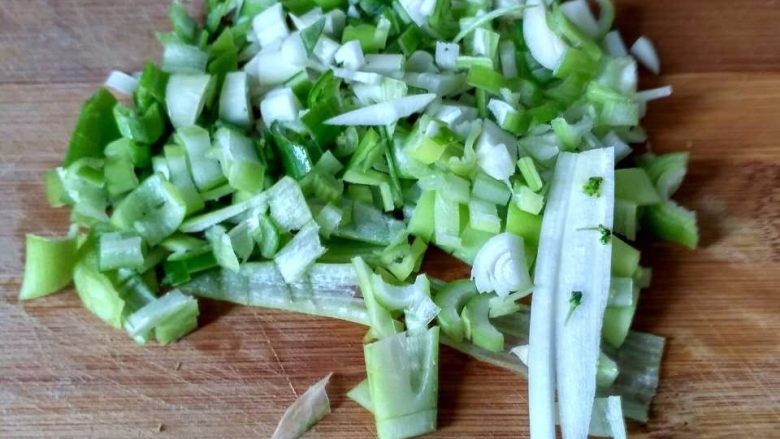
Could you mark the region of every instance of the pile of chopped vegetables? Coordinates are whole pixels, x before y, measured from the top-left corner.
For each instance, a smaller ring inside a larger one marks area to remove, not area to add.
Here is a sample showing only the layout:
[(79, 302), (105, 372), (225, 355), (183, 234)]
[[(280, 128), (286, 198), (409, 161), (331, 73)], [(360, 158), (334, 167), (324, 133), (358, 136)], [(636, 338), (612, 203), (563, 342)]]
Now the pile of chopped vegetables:
[[(612, 24), (615, 12), (611, 0), (599, 0), (598, 19), (586, 1), (481, 0), (208, 0), (204, 24), (197, 21), (177, 2), (170, 9), (173, 32), (157, 35), (164, 48), (161, 65), (150, 62), (135, 76), (117, 72), (84, 105), (62, 165), (45, 174), (47, 197), (53, 207), (70, 207), (72, 228), (68, 236), (54, 239), (28, 235), (22, 300), (45, 296), (73, 283), (86, 308), (110, 325), (126, 331), (137, 343), (171, 343), (198, 327), (199, 297), (341, 319), (368, 326), (364, 350), (367, 377), (348, 394), (375, 416), (377, 435), (383, 439), (411, 437), (436, 431), (440, 343), (528, 377), (532, 438), (554, 438), (558, 422), (564, 438), (626, 437), (624, 418), (645, 422), (657, 385), (664, 338), (629, 330), (642, 289), (649, 286), (651, 269), (640, 266), (640, 252), (630, 244), (642, 232), (695, 249), (698, 239), (695, 214), (670, 199), (687, 173), (687, 153), (632, 155), (632, 145), (647, 140), (640, 123), (649, 101), (670, 95), (671, 87), (637, 91), (638, 63), (657, 74), (661, 66), (651, 42), (643, 36), (628, 50)], [(296, 437), (329, 411), (324, 379), (288, 410), (274, 437)], [(430, 244), (472, 266), (472, 278), (445, 282), (417, 272)], [(108, 88), (130, 99), (118, 101)]]

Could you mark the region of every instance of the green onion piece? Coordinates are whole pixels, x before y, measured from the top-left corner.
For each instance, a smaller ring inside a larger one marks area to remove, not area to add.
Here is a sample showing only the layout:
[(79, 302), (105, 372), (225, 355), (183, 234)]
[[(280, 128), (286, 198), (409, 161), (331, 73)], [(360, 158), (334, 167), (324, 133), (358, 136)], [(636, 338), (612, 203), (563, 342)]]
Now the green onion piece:
[(407, 56), (411, 55), (422, 43), (425, 38), (425, 35), (418, 25), (411, 23), (405, 29), (397, 38), (396, 43), (404, 55)]
[[(124, 326), (130, 336), (134, 338), (148, 333), (159, 326), (179, 317), (181, 313), (191, 314), (193, 305), (197, 316), (197, 303), (195, 299), (190, 296), (185, 295), (176, 290), (169, 292), (130, 315), (125, 322)], [(173, 328), (168, 327), (166, 333), (166, 337), (163, 339), (166, 343), (170, 341), (170, 337)], [(185, 324), (186, 332), (182, 330), (184, 336), (195, 327), (188, 325), (189, 321), (185, 320)]]
[(126, 138), (140, 143), (149, 144), (155, 143), (162, 135), (165, 128), (165, 121), (158, 104), (153, 103), (142, 113), (136, 111), (128, 107), (121, 104), (115, 105), (113, 111), (114, 117), (118, 128), (122, 136)]
[(602, 352), (599, 357), (597, 369), (597, 374), (596, 378), (597, 382), (597, 387), (600, 389), (605, 389), (610, 387), (614, 383), (618, 376), (620, 371), (617, 362)]
[(506, 231), (514, 234), (523, 238), (524, 246), (527, 260), (530, 266), (536, 258), (542, 224), (542, 216), (531, 214), (522, 210), (512, 202), (507, 210)]
[(214, 89), (216, 82), (212, 76), (203, 74), (175, 74), (170, 76), (166, 84), (165, 99), (170, 120), (174, 127), (179, 128), (189, 127), (195, 124)]
[(347, 392), (347, 397), (355, 402), (368, 411), (373, 414), (374, 412), (374, 406), (371, 397), (370, 388), (369, 384), (368, 379), (365, 379)]
[(223, 175), (227, 177), (228, 184), (237, 190), (253, 193), (258, 193), (263, 187), (266, 167), (261, 163), (251, 140), (234, 129), (224, 127), (217, 130), (214, 136), (217, 157), (221, 166)]
[(526, 184), (533, 192), (537, 192), (543, 188), (543, 182), (534, 162), (531, 157), (523, 157), (518, 160), (517, 165)]
[(634, 281), (632, 277), (611, 277), (609, 296), (607, 306), (618, 307), (633, 305), (633, 299)]
[(504, 348), (504, 336), (489, 322), (490, 302), (491, 296), (484, 294), (480, 294), (471, 298), (465, 306), (461, 315), (465, 331), (465, 337), (469, 339), (476, 345), (492, 352), (501, 352)]
[(138, 81), (138, 86), (133, 96), (136, 107), (139, 111), (144, 111), (156, 103), (164, 107), (166, 104), (166, 89), (169, 78), (169, 74), (159, 69), (153, 62), (147, 62)]
[(226, 231), (223, 227), (218, 225), (212, 227), (206, 231), (205, 235), (211, 246), (213, 254), (219, 266), (237, 273), (239, 269), (239, 262), (233, 247), (231, 240)]
[(523, 10), (524, 6), (509, 6), (496, 9), (490, 12), (476, 17), (470, 21), (469, 25), (464, 28), (457, 34), (453, 40), (453, 42), (458, 42), (477, 29), (482, 27), (483, 25), (488, 24), (492, 21), (504, 16), (514, 14)]
[(533, 215), (538, 215), (542, 210), (544, 206), (544, 196), (536, 193), (527, 186), (525, 185), (517, 185), (516, 183), (514, 190), (514, 202), (520, 210), (527, 212)]
[(330, 413), (330, 402), (325, 388), (329, 381), (332, 374), (331, 373), (307, 389), (305, 393), (296, 399), (296, 400), (284, 413), (271, 439), (289, 439), (301, 437), (307, 431), (320, 420)]
[(271, 137), (287, 174), (296, 179), (300, 179), (311, 171), (322, 153), (318, 146), (317, 146), (299, 134), (283, 126), (280, 122), (272, 123), (270, 130)]
[(699, 232), (697, 222), (696, 213), (686, 208), (679, 205), (673, 201), (669, 200), (660, 204), (647, 207), (643, 219), (643, 224), (657, 237), (666, 241), (677, 243), (691, 249), (695, 249), (699, 241)]
[(244, 128), (248, 128), (252, 121), (252, 114), (249, 99), (249, 91), (248, 76), (246, 72), (231, 72), (226, 75), (221, 90), (219, 102), (219, 115), (220, 119), (228, 123)]
[(473, 198), (468, 202), (469, 212), (469, 226), (475, 230), (487, 232), (495, 234), (500, 233), (501, 229), (501, 219), (499, 218), (497, 209), (495, 204), (477, 198)]
[(99, 158), (103, 156), (104, 148), (113, 141), (119, 138), (120, 134), (113, 116), (113, 109), (117, 102), (111, 93), (104, 88), (100, 88), (97, 92), (88, 99), (84, 104), (72, 135), (67, 153), (63, 162), (63, 166), (67, 166), (82, 158), (89, 157)]
[(449, 200), (464, 204), (468, 203), (470, 199), (469, 181), (456, 175), (447, 173), (430, 173), (429, 175), (419, 179), (418, 184), (420, 188), (426, 191), (435, 191), (445, 197)]
[(310, 222), (313, 218), (300, 186), (296, 181), (289, 177), (284, 177), (267, 191), (268, 201), (271, 217), (280, 228), (285, 231), (298, 230)]
[(287, 284), (273, 262), (250, 262), (242, 265), (238, 274), (227, 270), (210, 271), (199, 275), (179, 287), (184, 292), (202, 297), (244, 305), (277, 309), (339, 319), (369, 326), (369, 319), (364, 301), (354, 297), (358, 289), (358, 282), (351, 264), (315, 264), (301, 280), (291, 285)]
[(640, 252), (617, 237), (612, 237), (612, 264), (611, 272), (613, 276), (620, 277), (631, 277), (636, 271), (639, 266)]
[(386, 283), (381, 276), (374, 274), (372, 278), (372, 291), (375, 295), (376, 300), (384, 307), (390, 311), (403, 311), (404, 313), (406, 327), (410, 330), (425, 329), (436, 316), (440, 309), (430, 298), (430, 282), (426, 275), (418, 275), (413, 284), (398, 286)]
[(688, 152), (678, 152), (656, 156), (647, 154), (639, 158), (640, 164), (653, 182), (660, 196), (664, 199), (669, 199), (677, 190), (680, 186), (687, 172), (687, 167), (689, 156)]
[(242, 214), (251, 209), (256, 209), (263, 211), (266, 209), (268, 198), (265, 193), (261, 193), (246, 200), (190, 218), (185, 221), (181, 224), (180, 231), (187, 233), (195, 233), (204, 231), (213, 226)]
[(149, 245), (155, 245), (174, 232), (181, 224), (186, 212), (186, 206), (176, 188), (171, 184), (167, 182), (159, 175), (155, 174), (146, 179), (141, 185), (125, 197), (120, 203), (115, 206), (111, 219), (111, 223), (121, 230), (134, 231), (144, 238)]
[(364, 354), (378, 435), (379, 439), (390, 439), (416, 436), (432, 432), (436, 430), (438, 383), (438, 356), (439, 334), (438, 327), (425, 330), (409, 331), (381, 339), (364, 347)]
[(455, 248), (461, 245), (460, 235), (463, 222), (460, 205), (457, 201), (452, 200), (441, 192), (443, 191), (437, 191), (434, 200), (434, 235), (436, 243), (443, 246)]
[(472, 194), (476, 197), (493, 203), (500, 206), (506, 206), (512, 195), (511, 191), (506, 186), (503, 182), (494, 179), (483, 172), (479, 172), (474, 179), (472, 190)]
[(507, 80), (502, 75), (491, 68), (478, 65), (474, 65), (468, 70), (467, 83), (472, 86), (493, 94), (499, 94), (502, 88), (507, 88), (508, 86)]
[(605, 312), (602, 330), (602, 337), (610, 345), (617, 348), (621, 346), (628, 335), (631, 324), (636, 311), (639, 295), (639, 288), (633, 290), (632, 305), (621, 307), (608, 307)]
[(342, 225), (333, 234), (338, 237), (374, 244), (387, 245), (396, 242), (405, 230), (405, 226), (403, 222), (399, 221), (364, 202), (357, 201), (352, 204), (352, 213), (350, 221), (344, 221)]
[(506, 351), (500, 352), (492, 352), (477, 346), (469, 342), (458, 342), (453, 340), (446, 336), (442, 335), (441, 340), (442, 344), (449, 346), (456, 350), (466, 354), (480, 361), (505, 369), (523, 376), (527, 376), (528, 372), (526, 365), (514, 355)]
[(359, 256), (351, 260), (356, 274), (365, 303), (371, 327), (377, 337), (381, 339), (390, 339), (397, 331), (392, 317), (389, 311), (379, 303), (375, 293), (373, 278), (374, 275), (369, 266)]
[(427, 250), (427, 242), (421, 238), (416, 238), (411, 245), (406, 242), (402, 242), (394, 246), (387, 248), (382, 252), (381, 259), (386, 269), (398, 279), (402, 281), (406, 280), (413, 272), (419, 271), (422, 260), (424, 255)]
[(208, 153), (211, 147), (211, 139), (208, 131), (197, 126), (188, 126), (190, 127), (180, 128), (176, 131), (174, 137), (177, 143), (185, 148), (193, 180), (195, 184), (200, 191), (204, 191), (219, 186), (225, 182), (225, 177), (222, 172), (219, 162), (215, 159), (209, 157)]
[(448, 284), (437, 293), (433, 300), (441, 309), (436, 317), (441, 329), (447, 337), (457, 342), (461, 342), (465, 336), (466, 329), (461, 316), (463, 309), (471, 298), (477, 295), (477, 289), (472, 281), (465, 279), (461, 279)]
[[(106, 150), (107, 155), (103, 169), (106, 189), (113, 198), (124, 194), (134, 189), (138, 186), (139, 182), (135, 172), (133, 163), (130, 157), (126, 155), (108, 155), (108, 146)], [(132, 142), (127, 139), (120, 139), (108, 145), (110, 146), (120, 142)]]
[(47, 238), (30, 234), (26, 234), (26, 248), (25, 271), (19, 298), (25, 300), (41, 297), (57, 292), (69, 284), (72, 279), (78, 244), (78, 235), (72, 232), (69, 236), (62, 238)]
[(174, 39), (163, 38), (167, 41), (163, 41), (164, 49), (162, 59), (162, 70), (168, 73), (183, 74), (196, 74), (205, 72), (208, 63), (209, 55), (203, 50), (197, 46), (188, 44), (184, 44)]
[(637, 225), (637, 211), (638, 207), (636, 203), (620, 199), (615, 199), (615, 207), (613, 231), (622, 235), (632, 241), (636, 239)]
[(409, 222), (408, 228), (409, 232), (430, 242), (434, 235), (434, 208), (436, 192), (432, 191), (423, 192), (418, 201), (413, 214)]
[(625, 417), (645, 423), (648, 419), (649, 406), (656, 393), (659, 381), (660, 369), (665, 341), (663, 337), (659, 337), (651, 334), (631, 331), (620, 348), (613, 356), (617, 362), (620, 373), (611, 388), (605, 390), (608, 394), (620, 394)]
[(274, 260), (285, 281), (289, 283), (297, 281), (303, 276), (306, 271), (326, 250), (320, 243), (319, 234), (319, 226), (313, 221), (301, 228), (299, 232), (275, 255)]
[(94, 237), (90, 237), (82, 246), (79, 251), (79, 255), (75, 258), (76, 262), (73, 272), (73, 280), (75, 288), (85, 307), (91, 312), (108, 324), (116, 328), (122, 328), (124, 320), (125, 302), (109, 277), (98, 270), (98, 263), (97, 244)]
[(169, 16), (173, 29), (174, 34), (183, 41), (188, 42), (194, 42), (196, 34), (199, 26), (189, 14), (186, 8), (178, 0), (171, 3), (169, 11)]
[(144, 264), (144, 245), (141, 237), (130, 233), (105, 233), (99, 236), (98, 255), (98, 265), (101, 271), (107, 271), (122, 268), (141, 268)]
[(646, 172), (640, 168), (629, 168), (627, 169), (620, 169), (615, 171), (615, 194), (616, 198), (634, 202), (639, 206), (646, 206), (660, 203), (661, 199), (655, 187)]
[(166, 145), (163, 150), (169, 175), (169, 181), (177, 188), (178, 192), (185, 204), (187, 215), (203, 210), (205, 206), (204, 200), (198, 192), (193, 181), (191, 172), (188, 164), (186, 151), (183, 146), (175, 145)]

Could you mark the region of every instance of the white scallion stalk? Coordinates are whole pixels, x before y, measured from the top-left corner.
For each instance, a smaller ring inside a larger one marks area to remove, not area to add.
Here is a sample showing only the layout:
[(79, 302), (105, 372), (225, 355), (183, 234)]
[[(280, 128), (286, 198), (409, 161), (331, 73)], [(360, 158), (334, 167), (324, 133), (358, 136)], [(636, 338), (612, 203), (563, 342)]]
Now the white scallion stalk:
[[(601, 327), (609, 293), (611, 258), (611, 242), (599, 229), (611, 230), (614, 204), (614, 152), (609, 148), (600, 148), (577, 154), (563, 153), (559, 155), (543, 224), (535, 277), (536, 288), (532, 305), (530, 344), (530, 392), (532, 437), (545, 438), (554, 437), (554, 391), (556, 387), (562, 429), (564, 438), (586, 438), (596, 390), (596, 371), (600, 353)], [(602, 177), (601, 195), (594, 197), (589, 195), (582, 189), (591, 177)]]
[(564, 15), (575, 25), (587, 35), (593, 38), (599, 36), (600, 32), (599, 24), (593, 14), (587, 0), (571, 0), (561, 4), (560, 7)]
[(510, 352), (526, 365), (528, 365), (529, 345), (520, 345), (511, 349)]
[(514, 165), (517, 159), (518, 153), (514, 137), (500, 128), (493, 122), (489, 120), (484, 120), (483, 129), (476, 146), (477, 159), (479, 167), (488, 175), (497, 180), (505, 180), (512, 176), (516, 169)]
[(547, 24), (547, 8), (543, 0), (527, 0), (523, 16), (523, 33), (525, 41), (531, 54), (536, 61), (546, 68), (553, 71), (558, 68), (567, 50), (567, 47), (563, 40), (554, 33)]
[(333, 373), (331, 373), (313, 385), (290, 406), (289, 406), (280, 420), (278, 425), (271, 439), (296, 439), (300, 437), (320, 420), (331, 412), (328, 395), (325, 389)]
[(194, 125), (203, 109), (210, 91), (213, 86), (213, 78), (209, 75), (174, 74), (169, 79), (166, 88), (166, 101), (169, 117), (174, 127), (179, 128)]
[(365, 64), (362, 66), (362, 70), (366, 72), (371, 72), (389, 75), (402, 74), (404, 68), (405, 60), (402, 54), (369, 54), (364, 56)]
[[(596, 390), (596, 373), (600, 349), (602, 321), (609, 295), (611, 263), (611, 239), (605, 244), (600, 232), (584, 230), (595, 225), (611, 230), (614, 205), (614, 152), (607, 148), (586, 151), (578, 155), (578, 168), (574, 178), (574, 186), (569, 203), (569, 213), (563, 233), (563, 247), (556, 299), (556, 365), (561, 425), (564, 437), (586, 438)], [(603, 177), (600, 196), (594, 197), (585, 194), (582, 188), (589, 178), (595, 176)], [(572, 296), (574, 291), (581, 291), (581, 303), (572, 309)]]
[(241, 71), (228, 73), (225, 78), (220, 96), (219, 105), (219, 115), (222, 120), (240, 127), (248, 128), (251, 123), (251, 116), (249, 98), (249, 88), (247, 74)]
[(298, 119), (299, 112), (302, 106), (290, 87), (286, 87), (280, 89), (274, 90), (266, 94), (260, 104), (262, 118), (264, 123), (269, 126), (276, 121), (293, 121)]
[(106, 80), (105, 85), (126, 96), (132, 96), (138, 86), (138, 79), (123, 72), (117, 71), (112, 71)]
[(442, 70), (454, 70), (456, 61), (460, 51), (460, 46), (456, 43), (449, 43), (441, 41), (436, 41), (435, 58), (435, 62)]
[(555, 178), (548, 195), (548, 202), (543, 221), (534, 277), (535, 286), (532, 298), (528, 357), (534, 359), (528, 363), (530, 435), (532, 439), (556, 439), (555, 368), (555, 300), (557, 279), (562, 251), (562, 231), (566, 222), (568, 198), (573, 186), (574, 173), (577, 163), (576, 156), (572, 154), (561, 154), (557, 161), (554, 174)]
[(657, 75), (660, 73), (661, 68), (660, 59), (654, 46), (650, 39), (644, 36), (642, 36), (635, 41), (630, 50), (631, 54), (645, 67)]
[(328, 37), (323, 35), (318, 41), (313, 50), (313, 56), (325, 66), (331, 66), (334, 61), (335, 53), (339, 50), (340, 46), (337, 42)]
[(333, 68), (332, 70), (335, 76), (346, 80), (355, 83), (370, 85), (376, 85), (383, 81), (384, 77), (377, 73), (352, 70), (344, 68)]
[(619, 162), (627, 157), (632, 152), (632, 148), (624, 141), (613, 131), (610, 131), (601, 141), (604, 145), (608, 147), (612, 147), (615, 153), (615, 163)]
[(351, 40), (343, 44), (335, 53), (334, 58), (335, 62), (348, 70), (358, 70), (365, 62), (365, 58), (359, 41), (355, 40)]
[[(463, 28), (452, 41), (457, 43), (474, 31), (482, 28), (484, 24), (489, 23), (494, 20), (504, 16), (513, 14), (523, 10), (523, 6), (514, 5), (510, 5), (512, 6), (492, 10), (491, 12), (480, 15), (471, 20), (466, 27)], [(526, 6), (531, 6), (536, 1), (542, 1), (540, 0), (529, 0)]]
[(532, 285), (525, 256), (524, 246), (522, 238), (507, 232), (497, 235), (488, 240), (480, 249), (474, 261), (471, 276), (479, 292), (494, 292), (500, 296), (505, 296), (513, 292), (528, 290)]
[(280, 43), (285, 38), (289, 35), (290, 32), (287, 26), (286, 16), (281, 3), (275, 3), (255, 16), (252, 21), (252, 27), (258, 42), (264, 48)]
[(436, 98), (436, 95), (430, 93), (403, 97), (395, 100), (371, 105), (354, 110), (326, 120), (325, 123), (331, 125), (358, 126), (373, 126), (378, 125), (382, 126), (392, 124), (400, 119), (422, 111)]
[(608, 54), (613, 57), (623, 57), (628, 55), (628, 50), (622, 37), (618, 30), (615, 30), (608, 32), (604, 38), (603, 44), (607, 53)]
[(286, 176), (280, 180), (266, 192), (271, 216), (275, 223), (284, 231), (299, 230), (313, 219), (312, 215), (302, 191), (298, 183), (290, 177)]
[(654, 100), (665, 98), (671, 96), (673, 91), (672, 86), (669, 85), (665, 86), (638, 92), (636, 98), (644, 102), (648, 102)]

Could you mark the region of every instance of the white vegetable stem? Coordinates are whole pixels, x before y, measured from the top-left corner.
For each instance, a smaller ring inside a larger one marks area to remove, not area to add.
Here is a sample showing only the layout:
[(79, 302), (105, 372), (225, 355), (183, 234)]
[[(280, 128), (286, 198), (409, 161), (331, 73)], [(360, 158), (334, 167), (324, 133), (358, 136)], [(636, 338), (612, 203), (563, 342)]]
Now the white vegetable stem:
[(630, 50), (631, 54), (644, 66), (654, 73), (659, 75), (660, 71), (660, 60), (656, 50), (651, 40), (644, 36), (642, 36), (635, 41)]
[(523, 239), (511, 233), (505, 232), (490, 238), (480, 249), (475, 258), (471, 275), (479, 292), (494, 292), (502, 297), (506, 296), (510, 293), (529, 289), (532, 285), (525, 256)]
[(123, 72), (117, 71), (112, 71), (106, 80), (105, 85), (126, 96), (132, 96), (138, 86), (139, 81), (134, 77)]
[(302, 395), (286, 410), (279, 423), (271, 439), (296, 439), (303, 435), (308, 429), (324, 417), (330, 413), (330, 405), (328, 396), (325, 388), (328, 383), (332, 373), (331, 373), (312, 386)]
[(388, 125), (408, 116), (422, 111), (437, 97), (434, 93), (424, 94), (409, 96), (390, 101), (367, 106), (340, 115), (327, 120), (325, 123), (331, 125), (360, 126)]
[[(560, 153), (544, 218), (535, 275), (536, 285), (532, 302), (529, 357), (529, 395), (531, 418), (531, 434), (534, 439), (555, 437), (555, 414), (554, 395), (557, 386), (561, 425), (564, 438), (587, 438), (596, 386), (596, 374), (603, 317), (609, 294), (611, 258), (611, 242), (604, 243), (597, 227), (602, 226), (611, 230), (614, 204), (614, 153), (612, 148), (600, 148), (578, 154)], [(600, 196), (594, 197), (586, 194), (582, 188), (591, 177), (603, 177)], [(571, 299), (574, 291), (581, 292), (581, 302), (572, 310)]]
[(534, 59), (547, 69), (554, 70), (560, 65), (567, 49), (566, 44), (549, 27), (547, 23), (547, 8), (543, 0), (527, 0), (523, 15), (523, 32), (524, 38), (530, 52)]

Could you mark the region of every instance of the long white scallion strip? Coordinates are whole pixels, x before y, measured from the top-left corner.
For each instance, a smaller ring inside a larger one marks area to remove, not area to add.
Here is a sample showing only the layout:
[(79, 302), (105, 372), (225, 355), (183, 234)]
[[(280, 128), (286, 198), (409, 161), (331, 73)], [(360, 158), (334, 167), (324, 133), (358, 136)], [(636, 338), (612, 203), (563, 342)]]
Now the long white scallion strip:
[(390, 101), (367, 106), (336, 116), (325, 121), (326, 124), (333, 125), (356, 126), (380, 126), (392, 124), (400, 119), (422, 111), (437, 97), (432, 93), (427, 94), (413, 95)]
[(313, 385), (290, 406), (287, 409), (280, 420), (278, 425), (271, 439), (296, 439), (303, 435), (310, 428), (320, 420), (330, 413), (330, 402), (325, 388), (333, 374), (331, 373)]
[[(609, 294), (611, 263), (611, 239), (604, 239), (602, 232), (591, 228), (600, 227), (611, 231), (614, 205), (614, 153), (609, 147), (584, 152), (577, 155), (577, 166), (571, 187), (567, 218), (564, 225), (560, 263), (557, 285), (555, 310), (556, 378), (562, 430), (565, 438), (586, 438), (592, 409), (591, 403), (596, 395), (596, 373), (600, 349), (602, 321)], [(583, 188), (591, 177), (603, 177), (600, 196), (595, 197), (586, 194)], [(576, 292), (580, 292), (581, 301), (578, 306), (570, 303)]]

